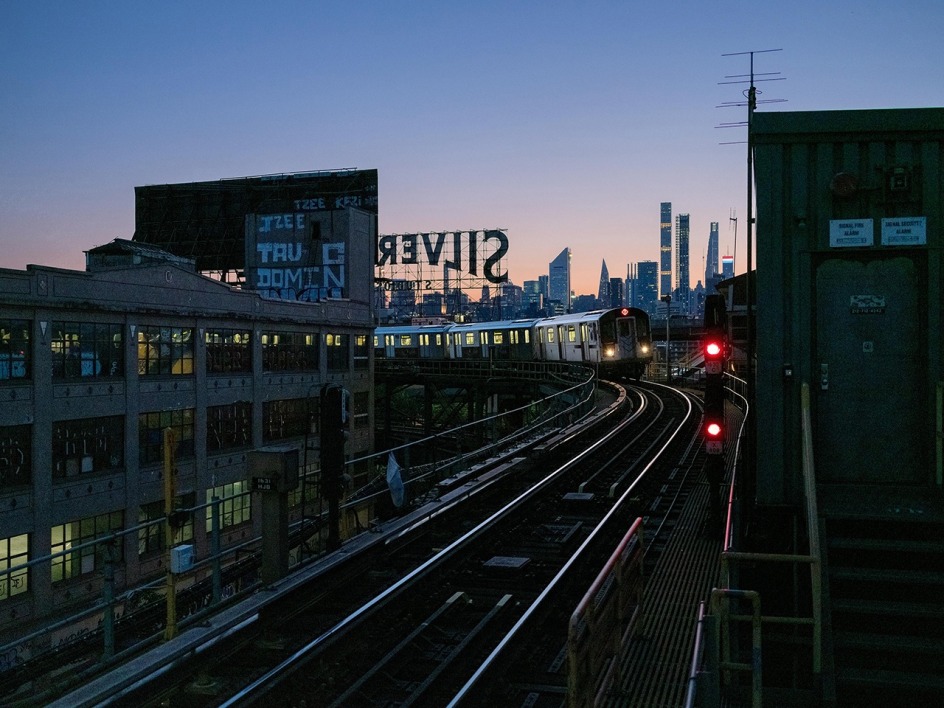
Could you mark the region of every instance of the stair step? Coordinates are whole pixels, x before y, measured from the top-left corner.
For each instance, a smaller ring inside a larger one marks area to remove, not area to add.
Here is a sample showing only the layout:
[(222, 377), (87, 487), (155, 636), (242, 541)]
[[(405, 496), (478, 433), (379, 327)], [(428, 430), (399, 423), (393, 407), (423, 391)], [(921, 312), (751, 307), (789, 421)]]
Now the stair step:
[(882, 634), (839, 631), (833, 633), (834, 643), (838, 649), (850, 649), (879, 650), (886, 654), (890, 652), (916, 654), (929, 654), (944, 655), (944, 643), (937, 637), (893, 636)]
[(870, 582), (891, 583), (899, 585), (940, 586), (944, 585), (944, 571), (922, 569), (920, 570), (896, 568), (866, 568), (847, 566), (838, 566), (830, 565), (828, 577), (832, 580), (854, 580), (858, 582)]
[(842, 537), (828, 537), (827, 542), (828, 549), (876, 551), (891, 551), (909, 553), (917, 553), (930, 555), (937, 554), (944, 554), (944, 540), (914, 539), (900, 539), (878, 538), (852, 537), (840, 536)]
[(944, 619), (944, 603), (899, 601), (882, 601), (867, 599), (849, 598), (833, 599), (832, 606), (833, 614), (843, 612), (848, 613), (865, 614), (875, 616), (888, 616), (935, 620)]

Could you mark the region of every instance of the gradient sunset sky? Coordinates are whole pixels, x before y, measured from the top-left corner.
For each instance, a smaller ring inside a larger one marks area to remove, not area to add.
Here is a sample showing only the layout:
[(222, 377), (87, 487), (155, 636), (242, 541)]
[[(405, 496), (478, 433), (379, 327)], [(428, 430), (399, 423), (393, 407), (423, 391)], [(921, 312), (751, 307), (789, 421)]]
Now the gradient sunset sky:
[(352, 167), (379, 170), (379, 233), (506, 228), (511, 246), (505, 263), (513, 283), (537, 278), (565, 246), (573, 250), (573, 287), (577, 294), (595, 293), (604, 257), (611, 276), (626, 277), (626, 263), (658, 259), (660, 201), (691, 215), (691, 284), (703, 277), (709, 221), (720, 222), (721, 253), (733, 251), (732, 211), (738, 215), (738, 271), (743, 269), (746, 204), (746, 146), (719, 144), (744, 139), (745, 130), (716, 127), (746, 118), (745, 108), (717, 108), (723, 102), (740, 100), (743, 86), (721, 84), (728, 76), (748, 73), (748, 57), (722, 55), (750, 50), (783, 49), (755, 56), (756, 73), (777, 72), (785, 80), (758, 84), (762, 99), (787, 99), (758, 109), (786, 111), (943, 106), (944, 98), (944, 3), (939, 0), (861, 0), (602, 2), (409, 2), (369, 0), (358, 2), (181, 2), (4, 0), (0, 13), (0, 267), (21, 269), (30, 263), (83, 270), (85, 250), (134, 233), (134, 186)]

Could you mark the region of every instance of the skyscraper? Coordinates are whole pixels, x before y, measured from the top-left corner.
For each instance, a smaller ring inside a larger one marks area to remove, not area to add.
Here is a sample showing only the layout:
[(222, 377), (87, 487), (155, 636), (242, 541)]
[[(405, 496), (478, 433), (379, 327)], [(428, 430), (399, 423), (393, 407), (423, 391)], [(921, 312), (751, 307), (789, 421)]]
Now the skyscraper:
[(565, 312), (570, 312), (571, 282), (570, 272), (571, 268), (571, 252), (569, 248), (565, 248), (549, 265), (549, 296), (551, 300), (559, 301)]
[(722, 279), (728, 279), (734, 277), (734, 255), (726, 255), (722, 257)]
[(670, 295), (672, 291), (671, 273), (672, 257), (672, 207), (671, 202), (662, 202), (660, 209), (660, 271), (659, 292), (660, 296)]
[(683, 313), (688, 314), (690, 307), (689, 243), (690, 239), (689, 214), (678, 214), (676, 218), (676, 289)]
[(634, 297), (629, 304), (644, 310), (652, 316), (656, 314), (656, 306), (659, 297), (658, 282), (658, 264), (654, 261), (643, 261), (638, 263), (635, 280)]
[(603, 258), (598, 291), (598, 299), (602, 306), (608, 306), (610, 299), (609, 290), (610, 292), (610, 280), (608, 270), (605, 260)]
[(704, 281), (705, 285), (709, 290), (713, 289), (713, 283), (716, 281), (719, 274), (718, 264), (719, 252), (719, 245), (718, 222), (710, 222), (710, 229), (708, 242)]

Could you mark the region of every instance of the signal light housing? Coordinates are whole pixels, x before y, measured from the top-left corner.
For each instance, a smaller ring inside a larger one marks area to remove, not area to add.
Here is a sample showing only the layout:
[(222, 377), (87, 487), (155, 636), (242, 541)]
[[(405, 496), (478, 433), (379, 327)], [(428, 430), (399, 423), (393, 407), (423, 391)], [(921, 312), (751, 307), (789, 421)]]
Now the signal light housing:
[(723, 420), (712, 418), (705, 420), (703, 427), (703, 433), (706, 445), (706, 452), (711, 455), (718, 455), (723, 454), (724, 450), (725, 436), (725, 430)]
[(705, 364), (705, 373), (709, 375), (716, 375), (722, 373), (723, 363), (725, 356), (725, 344), (723, 339), (714, 338), (710, 338), (704, 341), (703, 349)]

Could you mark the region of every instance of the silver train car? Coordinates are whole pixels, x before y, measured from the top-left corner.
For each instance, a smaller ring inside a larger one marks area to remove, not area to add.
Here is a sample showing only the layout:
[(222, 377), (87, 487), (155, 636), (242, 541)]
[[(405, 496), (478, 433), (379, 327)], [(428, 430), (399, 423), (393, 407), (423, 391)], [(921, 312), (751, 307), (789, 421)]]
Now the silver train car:
[(622, 307), (545, 318), (490, 322), (409, 326), (405, 325), (377, 327), (374, 337), (375, 359), (434, 359), (512, 361), (556, 361), (580, 363), (592, 366), (603, 375), (618, 378), (639, 378), (652, 358), (652, 349), (649, 317), (642, 309)]

